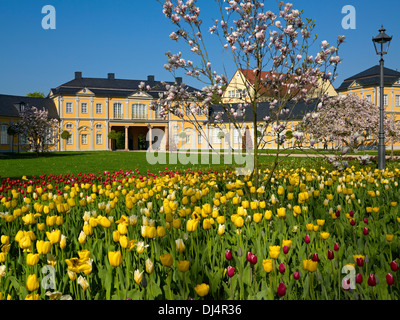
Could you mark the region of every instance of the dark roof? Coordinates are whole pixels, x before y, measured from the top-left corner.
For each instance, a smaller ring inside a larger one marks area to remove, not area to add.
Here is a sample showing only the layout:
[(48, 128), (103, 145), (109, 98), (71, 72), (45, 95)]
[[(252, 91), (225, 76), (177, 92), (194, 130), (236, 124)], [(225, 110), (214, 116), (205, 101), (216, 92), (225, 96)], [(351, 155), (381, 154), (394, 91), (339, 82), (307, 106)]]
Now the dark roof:
[(21, 96), (6, 95), (0, 94), (0, 116), (11, 117), (19, 117), (19, 111), (15, 105), (24, 104), (25, 107), (35, 107), (39, 109), (44, 109), (48, 111), (48, 117), (54, 119), (59, 119), (56, 107), (53, 100), (49, 98), (35, 98), (31, 97)]
[[(139, 86), (142, 81), (152, 89), (147, 93), (154, 97), (158, 97), (158, 92), (165, 92), (166, 90), (161, 81), (154, 80), (154, 76), (149, 76), (147, 80), (139, 80), (117, 79), (114, 76), (106, 78), (89, 78), (81, 77), (81, 75), (76, 75), (74, 79), (59, 86), (57, 88), (51, 89), (53, 95), (58, 95), (75, 94), (84, 88), (86, 88), (93, 92), (97, 96), (123, 97), (127, 97), (135, 93), (139, 92)], [(199, 91), (195, 87), (187, 86), (189, 91)], [(182, 78), (176, 78), (177, 82), (181, 84)], [(169, 82), (165, 81), (165, 83), (172, 85), (176, 82)]]
[[(314, 111), (316, 111), (319, 100), (314, 99), (307, 102), (303, 101), (297, 102), (289, 102), (285, 108), (289, 109), (289, 114), (283, 114), (279, 116), (279, 120), (294, 121), (302, 120), (305, 115)], [(271, 111), (269, 102), (258, 102), (257, 117), (257, 121), (262, 122), (267, 116), (271, 117), (274, 115)], [(235, 119), (239, 122), (253, 122), (253, 114), (251, 105), (249, 105), (244, 109), (245, 111), (244, 116), (239, 116)], [(215, 104), (210, 107), (209, 118), (210, 116), (210, 122), (214, 122), (213, 121), (218, 112), (224, 111), (223, 106), (219, 104)], [(229, 116), (224, 112), (222, 119), (225, 124), (231, 122)], [(239, 104), (232, 104), (226, 105), (227, 108), (232, 108), (237, 111)]]
[[(364, 87), (373, 86), (379, 86), (380, 82), (380, 67), (381, 66), (377, 65), (370, 68), (355, 75), (344, 80), (342, 84), (336, 89), (339, 91), (343, 91), (348, 89), (351, 84), (355, 81), (360, 85)], [(384, 86), (390, 86), (400, 79), (400, 72), (384, 67)]]

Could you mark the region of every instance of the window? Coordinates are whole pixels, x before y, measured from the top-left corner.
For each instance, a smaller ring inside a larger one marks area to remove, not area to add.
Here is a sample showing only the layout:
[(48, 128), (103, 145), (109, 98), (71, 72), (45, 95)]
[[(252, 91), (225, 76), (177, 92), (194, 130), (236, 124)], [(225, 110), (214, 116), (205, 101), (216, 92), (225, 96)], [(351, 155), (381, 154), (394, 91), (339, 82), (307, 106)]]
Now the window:
[(88, 144), (87, 143), (87, 134), (82, 134), (81, 137), (81, 143), (84, 145)]
[(67, 123), (65, 127), (67, 128), (65, 129), (72, 129), (73, 128), (73, 124), (71, 123)]
[(95, 126), (96, 129), (102, 129), (102, 127), (103, 127), (101, 123), (97, 123)]
[(388, 94), (384, 94), (384, 106), (388, 106)]
[(114, 103), (113, 108), (114, 119), (122, 119), (123, 117), (122, 108), (122, 104), (120, 103)]
[(100, 103), (96, 103), (96, 105), (95, 110), (96, 114), (102, 114), (102, 104)]
[(147, 105), (145, 104), (141, 104), (135, 103), (137, 104), (132, 104), (132, 118), (135, 119), (143, 119), (147, 118)]
[(68, 145), (72, 145), (73, 143), (73, 135), (70, 131), (70, 135), (68, 139), (66, 141), (67, 146)]
[(88, 113), (87, 103), (81, 103), (81, 113), (85, 114)]
[(371, 94), (367, 94), (369, 95), (365, 95), (367, 96), (365, 97), (367, 101), (372, 102), (372, 95)]
[(8, 126), (6, 125), (1, 125), (0, 128), (0, 144), (4, 145), (7, 144), (8, 144), (8, 133), (7, 135)]
[(161, 112), (161, 108), (160, 106), (156, 106), (155, 109), (155, 116), (156, 120), (158, 118), (162, 118), (160, 114)]
[(71, 102), (67, 102), (66, 105), (66, 113), (72, 113), (73, 111), (73, 107)]
[(97, 133), (96, 136), (96, 144), (99, 145), (103, 144), (103, 135), (101, 133)]
[(197, 141), (198, 139), (198, 145), (202, 145), (202, 136), (199, 132), (198, 137)]
[(191, 115), (191, 111), (189, 106), (186, 106), (185, 109), (185, 114), (186, 116), (190, 116)]
[(395, 95), (395, 105), (396, 107), (400, 107), (400, 95)]

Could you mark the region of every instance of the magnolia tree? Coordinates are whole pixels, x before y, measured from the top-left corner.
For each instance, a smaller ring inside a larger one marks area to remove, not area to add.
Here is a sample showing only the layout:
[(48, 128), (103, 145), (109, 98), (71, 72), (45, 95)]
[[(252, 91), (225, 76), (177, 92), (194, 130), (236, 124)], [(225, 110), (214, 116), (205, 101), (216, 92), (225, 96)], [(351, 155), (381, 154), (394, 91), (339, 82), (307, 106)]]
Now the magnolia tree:
[[(341, 157), (349, 152), (357, 152), (361, 150), (365, 150), (367, 146), (372, 146), (377, 145), (378, 141), (379, 123), (379, 113), (375, 105), (367, 100), (355, 95), (346, 95), (333, 97), (326, 100), (318, 113), (310, 113), (304, 119), (302, 125), (305, 131), (313, 137), (311, 139), (313, 143), (325, 141), (331, 141), (336, 143), (336, 156), (331, 158), (331, 162), (340, 169), (344, 169), (348, 163)], [(389, 117), (385, 114), (384, 122), (385, 136), (389, 138), (392, 142), (400, 141), (400, 129), (399, 124), (394, 121), (393, 117)], [(359, 159), (365, 162), (369, 161), (369, 156), (365, 154)]]
[(48, 119), (48, 111), (44, 109), (40, 110), (34, 106), (32, 107), (25, 107), (24, 111), (20, 112), (20, 119), (16, 123), (12, 125), (12, 130), (21, 137), (25, 139), (26, 146), (28, 150), (31, 150), (37, 153), (45, 151), (54, 146), (58, 141), (58, 119)]
[[(173, 114), (191, 123), (203, 136), (211, 148), (213, 148), (204, 130), (203, 122), (199, 120), (199, 114), (208, 114), (209, 108), (217, 101), (222, 109), (216, 113), (209, 124), (217, 127), (223, 125), (223, 118), (227, 119), (241, 135), (244, 134), (243, 126), (246, 121), (238, 121), (238, 114), (247, 114), (246, 109), (250, 108), (252, 116), (252, 136), (254, 137), (252, 150), (253, 160), (251, 176), (258, 187), (258, 156), (260, 144), (266, 140), (267, 128), (272, 126), (276, 127), (274, 140), (278, 143), (277, 156), (268, 181), (277, 165), (280, 145), (283, 141), (280, 137), (288, 125), (280, 120), (280, 115), (289, 115), (298, 101), (308, 101), (312, 95), (322, 101), (326, 98), (324, 90), (328, 81), (333, 81), (336, 76), (336, 67), (339, 62), (338, 49), (345, 37), (339, 36), (334, 46), (323, 40), (319, 46), (313, 33), (315, 25), (313, 20), (304, 18), (301, 10), (294, 9), (291, 3), (277, 3), (276, 11), (272, 11), (272, 1), (265, 5), (263, 1), (229, 1), (215, 0), (219, 8), (216, 13), (218, 16), (212, 24), (205, 26), (195, 0), (181, 1), (159, 1), (163, 7), (163, 13), (177, 29), (169, 35), (171, 40), (183, 43), (190, 49), (191, 59), (184, 58), (182, 53), (166, 53), (168, 60), (164, 67), (175, 76), (177, 71), (183, 71), (185, 75), (204, 83), (204, 87), (199, 91), (191, 92), (183, 82), (166, 86), (167, 93), (152, 104), (152, 109), (161, 108), (161, 115)], [(236, 109), (229, 103), (222, 103), (224, 90), (228, 84), (228, 76), (224, 73), (218, 73), (216, 69), (223, 69), (220, 57), (212, 61), (209, 50), (215, 44), (210, 41), (213, 36), (230, 58), (235, 68), (250, 70), (253, 81), (249, 82), (242, 78), (243, 83), (247, 86)], [(260, 119), (259, 101), (270, 100), (270, 109), (267, 117)], [(309, 52), (314, 44), (317, 52), (313, 55)], [(141, 82), (140, 90), (151, 90)], [(184, 110), (190, 110), (190, 117), (185, 116)], [(212, 35), (206, 39), (206, 31)]]

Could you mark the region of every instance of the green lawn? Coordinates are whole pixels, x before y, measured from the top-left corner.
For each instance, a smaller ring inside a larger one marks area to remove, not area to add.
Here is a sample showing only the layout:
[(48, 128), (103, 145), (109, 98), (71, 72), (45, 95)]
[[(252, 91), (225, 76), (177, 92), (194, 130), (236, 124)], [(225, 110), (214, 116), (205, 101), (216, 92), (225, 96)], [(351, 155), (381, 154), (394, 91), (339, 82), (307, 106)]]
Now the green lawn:
[[(149, 164), (146, 158), (146, 152), (139, 152), (97, 151), (95, 152), (56, 152), (43, 154), (38, 157), (34, 154), (30, 153), (12, 154), (5, 154), (0, 157), (0, 178), (8, 178), (19, 179), (24, 175), (28, 177), (46, 174), (53, 174), (57, 175), (64, 174), (96, 173), (107, 171), (130, 170), (139, 169), (141, 173), (145, 174), (148, 170), (152, 173), (158, 173), (166, 168), (173, 170), (191, 169), (196, 170), (208, 170), (210, 169), (220, 171), (228, 168), (222, 161), (218, 165), (219, 156), (213, 159), (210, 154), (208, 164), (206, 163), (207, 155), (198, 155), (198, 164), (191, 163), (184, 165), (179, 161), (171, 162), (167, 155), (167, 164)], [(284, 165), (287, 169), (303, 167), (308, 168), (319, 168), (323, 166), (331, 170), (331, 165), (326, 162), (323, 158), (314, 158), (286, 157), (284, 160)], [(260, 169), (271, 167), (274, 156), (263, 155), (259, 157)]]

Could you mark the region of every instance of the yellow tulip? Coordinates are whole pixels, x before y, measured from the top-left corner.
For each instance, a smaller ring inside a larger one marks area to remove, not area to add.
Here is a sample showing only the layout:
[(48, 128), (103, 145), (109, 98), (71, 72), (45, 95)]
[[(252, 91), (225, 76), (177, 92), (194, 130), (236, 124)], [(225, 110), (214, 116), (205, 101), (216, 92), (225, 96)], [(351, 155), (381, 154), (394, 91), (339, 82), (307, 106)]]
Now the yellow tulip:
[(273, 269), (273, 260), (271, 259), (264, 259), (262, 263), (263, 267), (265, 271), (265, 272), (270, 273)]
[(325, 240), (329, 238), (330, 234), (327, 232), (321, 232), (320, 234), (321, 238)]
[(291, 248), (292, 242), (291, 240), (282, 240), (282, 247), (284, 246), (288, 246), (286, 247)]
[(182, 272), (187, 272), (189, 270), (190, 262), (185, 260), (183, 261), (178, 261), (177, 264), (178, 270)]
[(209, 291), (209, 285), (208, 285), (204, 283), (198, 285), (194, 288), (196, 292), (200, 297), (203, 297), (207, 295)]
[(158, 226), (156, 230), (156, 233), (158, 237), (162, 237), (165, 236), (166, 232), (165, 228), (162, 226)]
[(277, 259), (279, 257), (280, 253), (280, 246), (269, 246), (269, 254), (272, 259)]
[(80, 275), (77, 281), (78, 285), (80, 285), (84, 292), (89, 286), (89, 284), (87, 280), (85, 280), (87, 279), (81, 276)]
[(388, 242), (392, 242), (392, 239), (393, 241), (394, 235), (392, 234), (386, 234), (386, 239)]
[(171, 267), (173, 263), (173, 259), (171, 254), (163, 254), (160, 258), (162, 265), (167, 267)]
[(39, 256), (39, 254), (35, 254), (29, 253), (28, 255), (27, 253), (26, 262), (27, 260), (27, 265), (32, 266), (36, 265), (39, 261), (40, 254)]
[(49, 253), (51, 249), (52, 245), (53, 244), (49, 241), (39, 240), (37, 241), (36, 242), (36, 248), (38, 253), (41, 254), (45, 255)]
[(184, 252), (186, 248), (184, 243), (182, 239), (177, 239), (176, 241), (175, 239), (176, 249), (179, 253), (180, 253)]
[(26, 282), (26, 289), (29, 291), (35, 291), (39, 289), (39, 282), (37, 277), (36, 274), (31, 274), (33, 275), (29, 275)]
[(122, 258), (121, 251), (111, 252), (112, 251), (108, 252), (108, 256), (109, 260), (111, 266), (116, 267), (120, 266), (122, 263)]
[(277, 217), (283, 219), (287, 218), (286, 217), (286, 208), (278, 208), (277, 211)]
[(314, 272), (316, 271), (318, 266), (318, 262), (317, 261), (309, 260), (303, 260), (303, 265), (304, 269), (310, 271), (310, 272)]
[(144, 271), (142, 271), (140, 272), (137, 268), (134, 272), (134, 281), (138, 284), (140, 284), (141, 283), (143, 279), (143, 275)]
[(149, 275), (150, 274), (154, 271), (154, 265), (152, 261), (148, 258), (145, 263), (146, 267), (146, 271)]
[(199, 221), (197, 220), (189, 219), (187, 222), (187, 230), (188, 232), (192, 232), (196, 231), (197, 227), (199, 223)]
[(260, 213), (254, 213), (253, 216), (253, 220), (255, 223), (259, 223), (262, 219), (263, 215)]
[(264, 219), (266, 220), (270, 220), (272, 217), (272, 212), (271, 210), (267, 210), (264, 215)]

